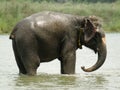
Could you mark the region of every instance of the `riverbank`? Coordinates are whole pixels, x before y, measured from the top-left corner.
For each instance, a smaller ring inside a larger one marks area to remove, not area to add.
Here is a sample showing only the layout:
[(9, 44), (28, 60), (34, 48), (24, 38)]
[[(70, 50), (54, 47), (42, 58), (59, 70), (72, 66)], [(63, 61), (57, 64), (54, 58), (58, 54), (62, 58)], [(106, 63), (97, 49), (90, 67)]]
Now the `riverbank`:
[(12, 0), (8, 1), (0, 1), (0, 33), (10, 33), (15, 24), (19, 21), (25, 17), (26, 17), (34, 13), (36, 13), (42, 11), (55, 11), (59, 12), (72, 14), (79, 15), (89, 16), (90, 15), (95, 15), (101, 17), (103, 22), (103, 28), (104, 28), (106, 32), (120, 32), (120, 19), (119, 21), (120, 15), (120, 1), (112, 3), (74, 3), (70, 2), (64, 3), (60, 4), (62, 3), (44, 2), (33, 2), (28, 0), (23, 2), (24, 1), (15, 0)]

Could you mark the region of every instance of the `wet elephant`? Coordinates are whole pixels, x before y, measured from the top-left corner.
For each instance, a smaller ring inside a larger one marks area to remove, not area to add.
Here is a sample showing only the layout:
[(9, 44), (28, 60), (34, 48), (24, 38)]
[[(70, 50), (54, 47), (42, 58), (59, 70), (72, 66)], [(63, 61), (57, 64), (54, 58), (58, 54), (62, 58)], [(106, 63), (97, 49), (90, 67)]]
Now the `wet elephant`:
[(30, 75), (35, 75), (38, 67), (42, 62), (48, 62), (52, 60), (58, 58), (56, 59), (60, 60), (61, 66), (61, 73), (64, 74), (74, 74), (75, 72), (76, 52), (76, 50), (80, 48), (82, 49), (82, 45), (83, 45), (95, 51), (95, 53), (98, 53), (98, 59), (96, 63), (91, 67), (86, 69), (85, 67), (81, 67), (84, 71), (89, 72), (91, 72), (97, 69), (102, 66), (106, 58), (106, 54), (107, 52), (106, 48), (105, 35), (99, 22), (97, 22), (97, 18), (93, 17), (84, 17), (66, 14), (59, 13), (53, 12), (43, 12), (35, 14), (34, 14), (24, 19), (17, 23), (10, 35), (10, 39), (12, 39), (12, 43), (15, 57), (19, 70), (20, 73)]

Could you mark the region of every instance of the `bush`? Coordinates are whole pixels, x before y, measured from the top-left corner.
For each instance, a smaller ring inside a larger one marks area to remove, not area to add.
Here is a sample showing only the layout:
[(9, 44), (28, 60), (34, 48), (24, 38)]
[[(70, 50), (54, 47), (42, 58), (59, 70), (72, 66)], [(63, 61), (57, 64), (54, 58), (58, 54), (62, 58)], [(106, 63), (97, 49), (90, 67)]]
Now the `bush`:
[(34, 13), (36, 13), (42, 11), (55, 11), (60, 12), (73, 14), (80, 15), (88, 16), (91, 15), (95, 15), (100, 17), (103, 18), (103, 26), (106, 32), (120, 32), (120, 23), (119, 19), (120, 13), (120, 3), (119, 1), (114, 3), (75, 3), (69, 2), (61, 4), (62, 3), (48, 2), (44, 1), (39, 3), (40, 2), (32, 2), (35, 0), (25, 0), (27, 1), (21, 0), (7, 0), (5, 1), (0, 1), (0, 33), (7, 33), (11, 32), (12, 29), (18, 21)]

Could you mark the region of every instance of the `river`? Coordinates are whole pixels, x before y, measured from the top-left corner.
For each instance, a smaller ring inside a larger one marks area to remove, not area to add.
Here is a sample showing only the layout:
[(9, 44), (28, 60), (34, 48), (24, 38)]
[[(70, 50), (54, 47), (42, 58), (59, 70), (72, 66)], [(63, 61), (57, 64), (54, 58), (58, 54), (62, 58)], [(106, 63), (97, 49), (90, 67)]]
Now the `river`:
[(97, 55), (95, 55), (93, 51), (84, 47), (83, 48), (82, 50), (77, 50), (77, 55), (76, 70), (76, 74), (72, 75), (61, 75), (60, 72), (60, 63), (57, 59), (48, 63), (42, 63), (38, 69), (37, 71), (37, 75), (35, 76), (29, 76), (21, 75), (21, 76), (17, 73), (19, 72), (15, 61), (13, 52), (12, 47), (11, 40), (9, 40), (9, 36), (7, 35), (0, 35), (0, 90), (120, 90), (120, 40), (120, 33), (112, 33), (114, 34), (109, 33), (106, 35), (107, 41), (107, 47), (108, 51), (107, 58), (103, 66), (98, 70), (91, 73), (87, 73), (82, 71), (80, 67), (83, 66), (89, 67), (93, 65), (96, 61), (97, 59)]

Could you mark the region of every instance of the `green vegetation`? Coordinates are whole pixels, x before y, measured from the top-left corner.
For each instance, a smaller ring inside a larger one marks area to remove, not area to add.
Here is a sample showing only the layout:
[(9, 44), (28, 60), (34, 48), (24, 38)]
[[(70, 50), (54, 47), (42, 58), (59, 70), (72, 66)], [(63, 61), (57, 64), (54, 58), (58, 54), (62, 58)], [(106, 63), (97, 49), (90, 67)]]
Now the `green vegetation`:
[[(18, 21), (19, 21), (25, 17), (26, 17), (34, 13), (36, 13), (42, 11), (55, 11), (60, 12), (73, 14), (85, 16), (94, 15), (101, 17), (103, 20), (103, 26), (106, 32), (120, 32), (120, 2), (118, 1), (110, 3), (96, 2), (98, 3), (88, 2), (83, 2), (75, 3), (71, 1), (63, 3), (58, 3), (54, 1), (56, 0), (52, 0), (49, 2), (50, 0), (43, 0), (41, 3), (40, 0), (0, 0), (0, 33), (10, 33), (12, 29)], [(74, 1), (76, 0), (72, 0)]]

